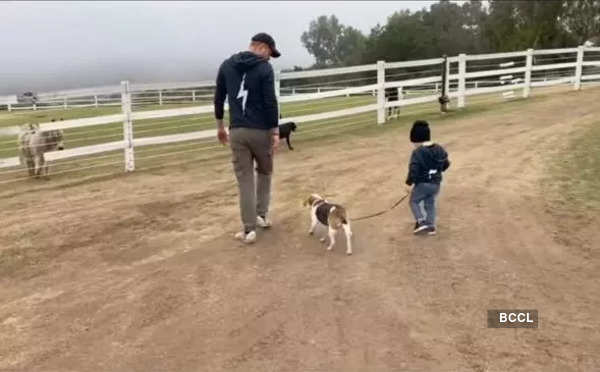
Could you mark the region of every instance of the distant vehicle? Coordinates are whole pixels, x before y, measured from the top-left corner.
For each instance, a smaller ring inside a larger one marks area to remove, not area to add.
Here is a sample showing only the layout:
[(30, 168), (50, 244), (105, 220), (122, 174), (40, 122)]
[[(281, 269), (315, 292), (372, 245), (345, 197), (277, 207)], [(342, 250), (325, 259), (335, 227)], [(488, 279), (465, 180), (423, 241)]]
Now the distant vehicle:
[(25, 92), (17, 97), (18, 103), (33, 104), (37, 102), (38, 98), (36, 94), (32, 92)]

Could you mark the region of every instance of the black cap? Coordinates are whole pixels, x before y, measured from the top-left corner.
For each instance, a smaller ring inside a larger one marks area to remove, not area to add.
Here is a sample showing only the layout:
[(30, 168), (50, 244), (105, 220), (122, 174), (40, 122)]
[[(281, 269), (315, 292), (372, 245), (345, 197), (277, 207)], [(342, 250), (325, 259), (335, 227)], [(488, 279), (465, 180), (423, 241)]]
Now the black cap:
[(271, 54), (272, 57), (275, 58), (279, 57), (281, 55), (280, 53), (276, 48), (275, 42), (274, 40), (269, 34), (265, 33), (258, 33), (252, 37), (251, 41), (257, 42), (261, 42), (267, 44), (270, 48), (272, 53)]

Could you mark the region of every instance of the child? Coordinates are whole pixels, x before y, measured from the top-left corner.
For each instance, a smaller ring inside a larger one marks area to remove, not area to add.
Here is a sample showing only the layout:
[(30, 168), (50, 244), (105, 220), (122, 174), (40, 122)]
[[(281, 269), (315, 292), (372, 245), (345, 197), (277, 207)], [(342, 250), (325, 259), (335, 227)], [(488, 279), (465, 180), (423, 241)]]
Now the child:
[[(411, 155), (408, 174), (406, 182), (408, 186), (414, 185), (411, 193), (410, 202), (410, 206), (416, 221), (414, 234), (419, 234), (426, 233), (429, 235), (436, 235), (436, 227), (435, 223), (436, 213), (435, 201), (440, 189), (440, 185), (442, 180), (442, 174), (450, 165), (447, 154), (443, 147), (430, 141), (430, 132), (429, 125), (426, 121), (420, 120), (416, 120), (410, 132), (410, 139), (415, 147)], [(423, 203), (424, 211), (421, 208), (421, 202)]]

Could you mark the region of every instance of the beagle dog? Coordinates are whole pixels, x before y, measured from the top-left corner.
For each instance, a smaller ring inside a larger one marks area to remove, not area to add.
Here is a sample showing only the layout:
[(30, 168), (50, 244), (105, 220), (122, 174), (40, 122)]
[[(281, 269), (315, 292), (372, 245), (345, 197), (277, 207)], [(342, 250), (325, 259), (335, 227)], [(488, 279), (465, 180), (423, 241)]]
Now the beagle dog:
[[(310, 206), (311, 210), (311, 225), (308, 233), (312, 235), (317, 224), (319, 223), (325, 226), (328, 226), (329, 244), (326, 250), (332, 250), (335, 243), (335, 236), (340, 227), (344, 229), (347, 244), (346, 255), (352, 255), (352, 245), (351, 241), (352, 233), (350, 226), (350, 222), (345, 208), (337, 204), (333, 204), (316, 194), (312, 194), (303, 202), (303, 206)], [(324, 237), (319, 240), (324, 243), (327, 238)]]

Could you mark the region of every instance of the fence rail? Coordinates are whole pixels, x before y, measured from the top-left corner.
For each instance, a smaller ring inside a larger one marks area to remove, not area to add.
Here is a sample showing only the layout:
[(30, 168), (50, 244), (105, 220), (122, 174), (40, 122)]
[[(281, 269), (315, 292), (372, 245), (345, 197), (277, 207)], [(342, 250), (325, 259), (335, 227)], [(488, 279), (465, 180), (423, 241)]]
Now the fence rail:
[[(377, 124), (383, 124), (386, 120), (386, 109), (438, 101), (442, 87), (456, 108), (465, 107), (470, 96), (504, 92), (502, 98), (515, 97), (510, 91), (522, 90), (522, 97), (528, 97), (532, 88), (562, 84), (572, 84), (574, 89), (580, 89), (582, 82), (600, 82), (600, 53), (600, 48), (578, 48), (538, 50), (476, 55), (461, 54), (453, 57), (388, 63), (383, 61), (370, 65), (276, 74), (276, 89), (280, 104), (287, 104), (294, 108), (289, 116), (280, 122), (293, 121), (302, 124), (372, 112), (377, 114)], [(201, 82), (162, 84), (131, 84), (123, 81), (117, 93), (114, 86), (104, 87), (99, 91), (89, 89), (59, 92), (45, 96), (52, 103), (62, 102), (64, 108), (70, 97), (76, 103), (86, 104), (86, 99), (94, 99), (88, 106), (111, 105), (120, 105), (123, 111), (118, 114), (54, 122), (40, 123), (40, 130), (68, 129), (122, 124), (122, 139), (72, 148), (47, 154), (47, 160), (52, 161), (123, 150), (125, 171), (133, 171), (135, 167), (135, 148), (214, 138), (216, 131), (212, 129), (145, 137), (136, 137), (134, 124), (148, 120), (212, 114), (214, 109), (211, 104), (180, 108), (140, 111), (134, 111), (132, 107), (153, 99), (157, 92), (160, 103), (186, 98), (191, 100), (212, 99), (212, 94), (207, 89), (213, 86), (213, 82)], [(574, 62), (536, 64), (534, 56), (549, 56), (556, 55), (560, 58), (567, 54), (573, 54)], [(337, 103), (327, 100), (367, 94), (375, 96), (375, 102), (361, 101), (355, 104)], [(22, 166), (18, 157), (0, 158), (0, 168), (10, 168)], [(297, 104), (304, 101), (308, 105), (315, 102), (321, 102), (326, 111), (314, 112)], [(19, 126), (1, 128), (0, 136), (16, 136), (19, 132)], [(390, 89), (398, 89), (398, 100), (386, 100), (386, 92)], [(309, 84), (297, 84), (301, 79), (319, 79), (320, 87)], [(373, 71), (373, 76), (348, 79), (346, 75), (363, 75)], [(531, 76), (542, 71), (544, 76)], [(402, 75), (402, 80), (389, 80)], [(299, 93), (312, 88), (312, 93)], [(396, 72), (407, 68), (405, 74)], [(446, 76), (442, 75), (443, 70), (449, 71)], [(346, 85), (334, 86), (342, 81)], [(82, 93), (85, 97), (72, 95)], [(479, 70), (483, 66), (490, 69)], [(284, 91), (293, 94), (280, 94)]]

